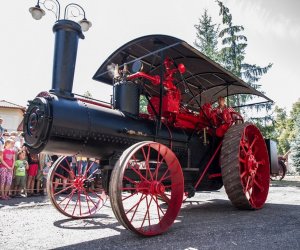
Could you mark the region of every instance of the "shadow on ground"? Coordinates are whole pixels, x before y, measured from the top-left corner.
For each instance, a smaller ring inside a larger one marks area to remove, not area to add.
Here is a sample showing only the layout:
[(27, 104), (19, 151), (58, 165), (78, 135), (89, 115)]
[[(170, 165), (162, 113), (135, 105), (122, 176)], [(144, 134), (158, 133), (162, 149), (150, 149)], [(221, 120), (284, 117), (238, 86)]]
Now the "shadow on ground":
[[(216, 199), (202, 202), (192, 200), (185, 202), (177, 220), (169, 230), (162, 235), (148, 238), (138, 236), (123, 228), (117, 223), (113, 223), (106, 226), (103, 222), (108, 218), (105, 216), (96, 217), (95, 220), (87, 219), (82, 221), (92, 228), (101, 228), (106, 227), (115, 230), (119, 234), (107, 237), (103, 236), (99, 239), (66, 246), (56, 249), (165, 249), (252, 249), (281, 249), (285, 248), (294, 249), (299, 249), (300, 240), (300, 205), (275, 204), (267, 203), (263, 209), (254, 211), (244, 211), (235, 209), (228, 200)], [(56, 226), (63, 227), (65, 223), (70, 223), (72, 220), (62, 220), (54, 223)], [(78, 231), (84, 228), (77, 227)]]
[(9, 200), (0, 200), (0, 209), (5, 207), (6, 208), (12, 208), (16, 209), (17, 208), (22, 208), (30, 206), (38, 206), (51, 204), (50, 203), (48, 196), (33, 196), (31, 197), (13, 198)]

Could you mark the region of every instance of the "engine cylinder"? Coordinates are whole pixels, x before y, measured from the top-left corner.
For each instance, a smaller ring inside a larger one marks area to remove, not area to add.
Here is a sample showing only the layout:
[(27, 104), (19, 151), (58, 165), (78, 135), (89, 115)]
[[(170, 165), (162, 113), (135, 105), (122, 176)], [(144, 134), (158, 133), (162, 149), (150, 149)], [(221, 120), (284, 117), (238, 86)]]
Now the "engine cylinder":
[(134, 83), (129, 81), (124, 81), (126, 82), (121, 82), (114, 85), (114, 101), (113, 99), (114, 108), (119, 110), (125, 113), (135, 115), (137, 116), (139, 113), (139, 104), (140, 90), (138, 85)]

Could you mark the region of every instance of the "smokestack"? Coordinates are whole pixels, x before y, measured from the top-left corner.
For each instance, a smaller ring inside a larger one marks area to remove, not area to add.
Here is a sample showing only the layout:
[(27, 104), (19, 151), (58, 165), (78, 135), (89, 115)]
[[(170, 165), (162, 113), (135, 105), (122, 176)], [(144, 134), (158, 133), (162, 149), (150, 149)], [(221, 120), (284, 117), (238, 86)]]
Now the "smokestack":
[(52, 84), (52, 88), (50, 92), (60, 95), (67, 96), (72, 96), (72, 91), (76, 60), (77, 53), (78, 43), (79, 38), (84, 39), (84, 36), (82, 32), (81, 26), (77, 23), (73, 21), (69, 20), (58, 20), (53, 27), (53, 31), (55, 34), (55, 43), (54, 56), (53, 69)]

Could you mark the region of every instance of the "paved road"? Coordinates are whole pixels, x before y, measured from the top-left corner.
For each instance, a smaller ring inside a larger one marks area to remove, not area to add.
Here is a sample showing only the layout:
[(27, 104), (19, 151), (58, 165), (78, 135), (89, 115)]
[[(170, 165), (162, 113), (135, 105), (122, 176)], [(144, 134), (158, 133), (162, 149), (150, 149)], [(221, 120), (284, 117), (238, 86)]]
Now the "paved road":
[(4, 204), (0, 204), (0, 249), (51, 249), (55, 248), (68, 249), (260, 249), (300, 249), (300, 182), (275, 182), (271, 188), (267, 203), (263, 209), (256, 211), (240, 211), (231, 206), (223, 189), (218, 192), (210, 192), (200, 193), (184, 204), (177, 221), (168, 232), (160, 236), (149, 238), (140, 238), (121, 227), (114, 217), (108, 201), (104, 208), (93, 219), (71, 220), (58, 213), (50, 204), (48, 198), (36, 197), (28, 199), (14, 199)]

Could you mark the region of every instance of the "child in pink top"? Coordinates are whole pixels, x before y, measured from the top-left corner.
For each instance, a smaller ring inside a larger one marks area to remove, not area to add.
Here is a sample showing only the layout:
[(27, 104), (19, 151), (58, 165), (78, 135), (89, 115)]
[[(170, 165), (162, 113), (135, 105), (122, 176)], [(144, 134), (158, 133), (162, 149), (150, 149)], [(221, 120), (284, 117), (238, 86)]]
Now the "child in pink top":
[(10, 139), (5, 140), (4, 149), (0, 154), (0, 179), (1, 177), (0, 186), (0, 191), (1, 199), (2, 199), (6, 200), (11, 198), (8, 196), (8, 192), (10, 188), (12, 181), (13, 172), (15, 161), (15, 152), (13, 148), (14, 146), (14, 140)]

